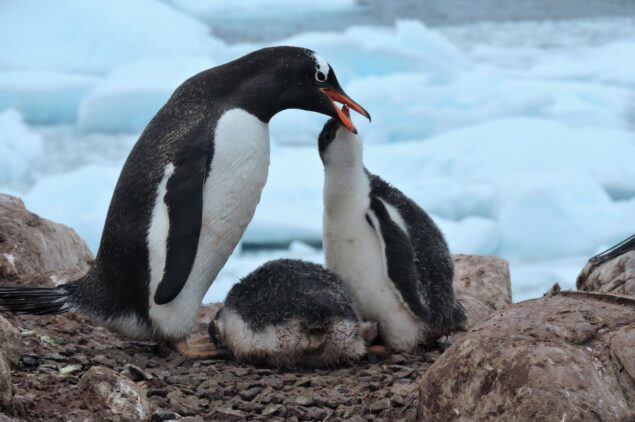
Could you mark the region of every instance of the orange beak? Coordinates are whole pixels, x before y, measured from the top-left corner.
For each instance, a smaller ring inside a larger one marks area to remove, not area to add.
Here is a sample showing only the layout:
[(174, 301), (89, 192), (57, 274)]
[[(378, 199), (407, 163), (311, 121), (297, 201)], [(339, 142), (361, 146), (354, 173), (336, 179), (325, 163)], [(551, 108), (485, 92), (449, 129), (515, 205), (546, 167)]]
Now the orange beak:
[(329, 88), (319, 88), (323, 93), (329, 97), (339, 119), (344, 126), (353, 133), (357, 134), (357, 130), (352, 121), (348, 112), (344, 113), (336, 103), (336, 101), (354, 110), (365, 117), (371, 120), (370, 114), (362, 107), (345, 94)]

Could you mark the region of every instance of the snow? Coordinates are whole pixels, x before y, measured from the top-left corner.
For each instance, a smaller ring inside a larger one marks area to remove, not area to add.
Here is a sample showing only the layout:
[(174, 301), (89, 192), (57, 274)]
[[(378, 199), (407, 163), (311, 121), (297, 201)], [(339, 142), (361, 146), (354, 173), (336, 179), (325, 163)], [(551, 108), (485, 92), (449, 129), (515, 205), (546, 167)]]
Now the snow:
[(635, 166), (631, 165), (635, 152), (635, 135), (632, 131), (580, 125), (575, 127), (552, 120), (524, 117), (492, 120), (449, 132), (431, 139), (414, 149), (412, 142), (395, 145), (391, 150), (395, 155), (394, 159), (399, 160), (398, 154), (406, 154), (412, 149), (421, 156), (420, 164), (425, 168), (424, 175), (440, 175), (451, 180), (479, 182), (497, 186), (502, 196), (500, 200), (505, 201), (521, 188), (539, 183), (557, 184), (559, 179), (549, 180), (551, 174), (567, 170), (584, 172), (598, 181), (609, 194), (619, 198), (635, 196)]
[(459, 221), (450, 221), (431, 215), (445, 236), (450, 250), (454, 253), (474, 254), (483, 255), (495, 255), (499, 251), (499, 247), (501, 243), (501, 235), (500, 230), (495, 221), (480, 217), (468, 217)]
[(43, 142), (41, 136), (35, 133), (25, 125), (21, 114), (15, 110), (7, 110), (0, 113), (0, 185), (13, 183), (19, 185), (24, 183), (34, 176), (31, 169), (42, 157)]
[(156, 0), (137, 0), (129, 2), (102, 0), (85, 1), (79, 0), (63, 0), (51, 2), (43, 2), (36, 0), (7, 0), (0, 3), (0, 39), (11, 44), (0, 50), (0, 68), (16, 70), (24, 69), (95, 73), (103, 73), (117, 66), (149, 56), (207, 55), (223, 43), (209, 36), (209, 30), (204, 24)]
[[(597, 182), (582, 172), (552, 173), (550, 182), (521, 190), (502, 206), (499, 217), (503, 240), (500, 252), (510, 257), (538, 260), (586, 254), (590, 257), (598, 244), (608, 241), (615, 221), (620, 221), (621, 210), (610, 198)], [(624, 229), (628, 232), (635, 232), (635, 221), (631, 221)]]
[(42, 178), (23, 198), (27, 209), (46, 218), (72, 227), (87, 243), (93, 252), (97, 251), (106, 215), (114, 187), (120, 171), (120, 167), (89, 165), (63, 174)]
[[(604, 45), (602, 49), (588, 49), (581, 51), (576, 51), (565, 54), (547, 63), (542, 63), (533, 70), (537, 75), (547, 78), (557, 78), (581, 81), (593, 81), (609, 85), (616, 84), (635, 87), (635, 43), (631, 42), (618, 41)], [(618, 66), (615, 62), (616, 57), (620, 58)]]
[(37, 70), (5, 71), (0, 70), (0, 110), (14, 108), (21, 112), (28, 123), (42, 124), (57, 123), (71, 123), (76, 121), (79, 104), (99, 78), (90, 75)]
[[(266, 45), (299, 45), (313, 49), (330, 63), (348, 94), (366, 108), (374, 118), (370, 125), (357, 115), (352, 116), (364, 140), (366, 166), (421, 204), (440, 226), (454, 253), (498, 254), (510, 260), (515, 300), (538, 296), (557, 280), (565, 287), (573, 287), (577, 273), (590, 256), (635, 232), (635, 94), (635, 31), (630, 20), (622, 18), (553, 22), (487, 23), (447, 28), (429, 28), (416, 21), (401, 21), (390, 27), (355, 26), (336, 31), (300, 33), (277, 41), (228, 44), (211, 35), (219, 28), (244, 25), (263, 25), (282, 11), (302, 16), (343, 16), (358, 5), (353, 0), (300, 3), (289, 0), (265, 0), (239, 5), (231, 2), (183, 0), (141, 0), (132, 3), (68, 0), (53, 3), (11, 0), (0, 3), (0, 40), (10, 40), (11, 48), (0, 49), (0, 190), (19, 194), (32, 211), (73, 227), (96, 252), (108, 204), (123, 162), (137, 135), (183, 80), (198, 72)], [(231, 284), (266, 260), (286, 256), (322, 262), (322, 252), (307, 245), (318, 245), (321, 239), (323, 171), (315, 142), (326, 117), (290, 109), (271, 120), (272, 152), (269, 178), (255, 216), (242, 241), (204, 300), (221, 300)], [(251, 252), (254, 248), (273, 246), (283, 249)]]
[(214, 62), (208, 58), (198, 57), (174, 57), (170, 58), (147, 58), (128, 64), (116, 67), (85, 96), (80, 104), (77, 125), (78, 129), (83, 132), (127, 132), (138, 133), (142, 131), (154, 115), (165, 103), (169, 98), (174, 90), (186, 79), (195, 74), (214, 66)]
[(310, 16), (316, 13), (339, 12), (355, 6), (355, 0), (324, 0), (313, 2), (299, 2), (295, 0), (252, 0), (248, 2), (237, 2), (221, 0), (165, 0), (170, 4), (181, 10), (212, 24), (221, 21), (238, 21), (253, 20), (260, 21), (280, 16), (282, 10), (284, 15), (301, 15)]

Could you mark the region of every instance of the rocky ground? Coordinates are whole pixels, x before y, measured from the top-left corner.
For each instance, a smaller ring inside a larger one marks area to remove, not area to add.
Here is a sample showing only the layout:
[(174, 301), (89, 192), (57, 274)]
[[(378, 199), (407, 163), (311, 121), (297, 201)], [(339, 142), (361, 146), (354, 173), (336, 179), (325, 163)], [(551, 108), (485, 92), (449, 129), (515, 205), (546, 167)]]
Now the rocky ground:
[[(190, 361), (156, 344), (128, 342), (76, 313), (45, 317), (5, 315), (5, 331), (14, 339), (5, 343), (5, 359), (0, 346), (0, 363), (11, 361), (11, 373), (5, 370), (4, 402), (0, 400), (0, 421), (7, 417), (19, 420), (166, 420), (171, 419), (206, 420), (416, 420), (418, 386), (422, 376), (439, 355), (439, 351), (427, 351), (415, 355), (369, 356), (353, 366), (316, 370), (278, 370), (239, 364), (230, 360)], [(0, 286), (52, 286), (80, 276), (86, 271), (91, 257), (83, 241), (69, 228), (45, 220), (27, 211), (19, 199), (0, 194)], [(467, 309), (471, 326), (495, 310), (511, 304), (508, 267), (505, 261), (491, 257), (456, 256), (456, 288)], [(205, 338), (207, 324), (219, 304), (202, 307), (194, 334), (195, 338)], [(3, 378), (0, 364), (0, 387)], [(10, 329), (6, 321), (18, 329)]]
[[(417, 401), (417, 387), (422, 375), (439, 354), (435, 352), (421, 355), (397, 355), (381, 360), (365, 360), (354, 366), (322, 370), (274, 370), (238, 364), (231, 361), (189, 361), (172, 352), (149, 343), (132, 343), (121, 339), (106, 330), (92, 325), (86, 318), (73, 314), (55, 317), (10, 317), (11, 324), (20, 328), (18, 360), (12, 372), (13, 394), (12, 404), (4, 410), (6, 415), (17, 419), (34, 420), (99, 420), (106, 417), (123, 420), (132, 416), (136, 420), (164, 420), (185, 417), (189, 420), (366, 420), (414, 420)], [(103, 377), (103, 372), (110, 373), (111, 378), (124, 381), (133, 392), (119, 405), (109, 395), (122, 389), (115, 381), (104, 387), (108, 394), (97, 394), (88, 387), (93, 386)], [(202, 336), (205, 330), (202, 322), (196, 329)], [(202, 312), (202, 320), (206, 320), (207, 312)]]
[[(512, 305), (509, 271), (506, 262), (498, 258), (460, 255), (454, 257), (456, 272), (454, 287), (468, 314), (468, 332), (455, 334), (450, 348), (444, 352), (428, 351), (412, 355), (368, 356), (354, 366), (316, 370), (298, 369), (278, 370), (241, 364), (228, 360), (191, 361), (156, 344), (129, 342), (77, 314), (40, 317), (0, 315), (0, 422), (11, 420), (156, 420), (321, 420), (385, 421), (404, 420), (437, 421), (458, 420), (635, 421), (635, 301), (632, 281), (635, 256), (631, 252), (599, 266), (583, 268), (577, 283), (582, 292), (560, 292), (556, 285), (546, 297)], [(29, 213), (18, 199), (0, 194), (0, 286), (51, 286), (79, 276), (89, 267), (91, 257), (87, 248), (72, 230)], [(194, 332), (194, 339), (205, 340), (207, 323), (219, 305), (202, 306)]]

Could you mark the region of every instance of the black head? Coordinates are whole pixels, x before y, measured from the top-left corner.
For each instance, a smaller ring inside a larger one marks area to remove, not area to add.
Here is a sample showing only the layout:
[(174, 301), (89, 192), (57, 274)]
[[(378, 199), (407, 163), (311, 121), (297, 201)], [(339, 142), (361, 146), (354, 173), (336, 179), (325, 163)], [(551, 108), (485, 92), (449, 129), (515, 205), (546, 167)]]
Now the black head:
[[(335, 139), (338, 138), (338, 131), (345, 127), (338, 118), (331, 118), (325, 123), (321, 132), (318, 138), (318, 145), (320, 157), (324, 165), (327, 166), (326, 157), (327, 151)], [(337, 154), (347, 165), (352, 165), (353, 161), (350, 160), (361, 155), (361, 149), (356, 148), (354, 143), (346, 142), (346, 148), (342, 149), (340, 148)], [(346, 138), (357, 137), (357, 134), (354, 135), (347, 132), (339, 133), (340, 142), (344, 142)], [(341, 114), (350, 120), (350, 114), (349, 109), (345, 104), (340, 111)]]
[(213, 344), (218, 348), (224, 346), (221, 331), (219, 326), (220, 322), (220, 318), (222, 313), (222, 308), (217, 311), (215, 315), (209, 323), (208, 326), (208, 334)]
[(342, 126), (341, 122), (336, 118), (330, 118), (325, 124), (318, 138), (318, 145), (320, 157), (323, 163), (325, 162), (325, 154), (327, 149), (332, 142), (336, 138), (337, 132)]
[(313, 51), (297, 47), (270, 47), (253, 52), (223, 66), (229, 72), (234, 72), (230, 78), (241, 85), (239, 99), (247, 108), (251, 108), (266, 121), (280, 111), (293, 108), (316, 112), (338, 118), (343, 125), (351, 131), (356, 132), (355, 127), (349, 117), (343, 114), (335, 102), (344, 104), (371, 120), (369, 113), (347, 95), (340, 86), (334, 71), (326, 61)]

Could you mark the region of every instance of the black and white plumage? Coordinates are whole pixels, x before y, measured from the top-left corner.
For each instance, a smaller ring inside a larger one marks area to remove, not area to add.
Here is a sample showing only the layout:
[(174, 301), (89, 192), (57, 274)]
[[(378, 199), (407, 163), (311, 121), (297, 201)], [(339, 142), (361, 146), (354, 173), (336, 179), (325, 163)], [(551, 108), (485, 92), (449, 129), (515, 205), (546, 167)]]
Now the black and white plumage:
[(355, 128), (333, 101), (343, 102), (368, 117), (368, 113), (343, 93), (332, 68), (324, 59), (310, 50), (294, 47), (273, 47), (256, 51), (226, 64), (201, 72), (183, 83), (147, 126), (127, 159), (114, 191), (96, 259), (85, 276), (67, 286), (40, 290), (0, 288), (0, 307), (13, 312), (45, 314), (71, 310), (81, 312), (130, 337), (175, 343), (188, 336), (202, 298), (235, 247), (252, 217), (267, 177), (269, 158), (269, 122), (273, 115), (285, 109), (298, 108), (338, 117), (351, 131)]
[(306, 366), (317, 367), (328, 366), (357, 360), (365, 354), (365, 341), (374, 337), (376, 325), (360, 321), (349, 294), (338, 275), (319, 265), (298, 260), (281, 259), (266, 263), (245, 277), (230, 290), (221, 309), (209, 325), (209, 334), (216, 346), (227, 346), (239, 360), (278, 366)]
[(590, 265), (596, 266), (613, 259), (630, 251), (635, 251), (635, 235), (634, 235), (603, 252), (591, 258), (589, 261)]
[(411, 351), (420, 343), (430, 342), (445, 334), (462, 327), (466, 319), (464, 308), (456, 298), (452, 287), (453, 273), (453, 262), (443, 235), (428, 215), (413, 201), (396, 188), (366, 170), (363, 163), (361, 139), (356, 135), (344, 130), (336, 120), (331, 119), (325, 125), (319, 138), (319, 150), (325, 169), (323, 233), (326, 265), (341, 276), (351, 292), (359, 312), (364, 319), (378, 322), (380, 335), (386, 344), (394, 350)]

